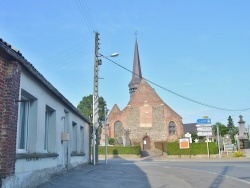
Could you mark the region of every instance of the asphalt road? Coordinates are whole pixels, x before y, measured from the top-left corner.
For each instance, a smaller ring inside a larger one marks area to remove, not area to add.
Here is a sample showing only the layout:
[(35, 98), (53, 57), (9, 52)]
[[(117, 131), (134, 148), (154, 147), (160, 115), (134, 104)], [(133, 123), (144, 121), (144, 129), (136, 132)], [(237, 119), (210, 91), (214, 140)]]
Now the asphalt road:
[(58, 187), (62, 188), (75, 187), (86, 187), (115, 188), (119, 187), (124, 188), (142, 187), (144, 188), (151, 187), (155, 188), (159, 187), (182, 188), (190, 188), (194, 187), (209, 188), (215, 188), (219, 187), (224, 188), (250, 188), (250, 160), (201, 160), (197, 161), (193, 160), (175, 160), (159, 161), (144, 159), (131, 160), (117, 159), (109, 159), (107, 166), (104, 161), (100, 160), (98, 165), (85, 165), (74, 169), (62, 175), (55, 177), (38, 188), (47, 188)]

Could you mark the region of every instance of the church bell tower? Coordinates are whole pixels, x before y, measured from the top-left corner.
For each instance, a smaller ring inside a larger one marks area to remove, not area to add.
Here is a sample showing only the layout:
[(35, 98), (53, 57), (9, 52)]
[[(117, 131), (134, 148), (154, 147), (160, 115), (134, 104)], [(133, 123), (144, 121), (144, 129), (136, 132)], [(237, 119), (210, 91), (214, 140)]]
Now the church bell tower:
[(136, 39), (134, 53), (133, 70), (132, 78), (128, 86), (129, 86), (129, 90), (130, 96), (131, 98), (133, 94), (136, 90), (141, 81), (142, 77), (141, 69), (140, 65), (140, 61), (138, 47), (137, 41)]

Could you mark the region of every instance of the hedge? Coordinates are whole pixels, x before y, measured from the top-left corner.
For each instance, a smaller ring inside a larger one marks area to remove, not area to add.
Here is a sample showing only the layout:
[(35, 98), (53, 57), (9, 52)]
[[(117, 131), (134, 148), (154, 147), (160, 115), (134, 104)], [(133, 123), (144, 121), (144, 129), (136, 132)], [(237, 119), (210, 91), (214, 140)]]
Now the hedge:
[[(190, 152), (189, 149), (179, 149), (179, 143), (177, 142), (167, 142), (166, 145), (166, 153), (169, 155), (190, 155), (207, 154), (207, 147), (207, 143), (190, 143)], [(218, 152), (218, 147), (215, 142), (211, 142), (208, 144), (209, 146), (209, 153), (212, 154), (217, 154)]]
[[(120, 155), (124, 154), (131, 155), (140, 155), (141, 153), (141, 147), (139, 146), (125, 146), (127, 147), (121, 146), (107, 146), (107, 154), (110, 155)], [(105, 154), (105, 146), (98, 146), (98, 154), (103, 155)]]

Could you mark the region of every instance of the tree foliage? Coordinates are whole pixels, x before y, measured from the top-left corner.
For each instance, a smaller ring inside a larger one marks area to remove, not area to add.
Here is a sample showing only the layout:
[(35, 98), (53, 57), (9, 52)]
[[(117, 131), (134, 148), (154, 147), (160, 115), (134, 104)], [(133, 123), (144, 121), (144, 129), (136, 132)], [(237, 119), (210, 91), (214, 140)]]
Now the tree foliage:
[(234, 139), (234, 135), (238, 133), (238, 127), (235, 127), (234, 124), (233, 120), (231, 116), (229, 116), (228, 119), (228, 125), (227, 123), (228, 131), (229, 136), (230, 134), (231, 139)]
[(215, 134), (216, 136), (217, 134), (217, 125), (219, 128), (219, 132), (221, 136), (225, 136), (223, 135), (228, 134), (228, 127), (223, 124), (219, 122), (217, 122), (217, 123), (213, 125), (213, 131)]
[(230, 115), (228, 118), (228, 122), (227, 126), (229, 130), (230, 133), (230, 129), (231, 131), (234, 126), (234, 123), (232, 117)]
[[(87, 118), (92, 122), (93, 118), (93, 95), (91, 94), (88, 96), (84, 96), (77, 106), (77, 109)], [(104, 108), (106, 105), (106, 101), (102, 98), (104, 97), (99, 97), (98, 100), (99, 106), (98, 104), (99, 111), (98, 109), (99, 121), (99, 126), (103, 122), (105, 118), (104, 112)]]
[[(193, 132), (190, 132), (192, 140), (192, 142), (195, 142), (195, 139), (199, 139), (199, 135), (198, 137), (197, 133)], [(201, 138), (201, 137), (200, 136), (200, 138)]]

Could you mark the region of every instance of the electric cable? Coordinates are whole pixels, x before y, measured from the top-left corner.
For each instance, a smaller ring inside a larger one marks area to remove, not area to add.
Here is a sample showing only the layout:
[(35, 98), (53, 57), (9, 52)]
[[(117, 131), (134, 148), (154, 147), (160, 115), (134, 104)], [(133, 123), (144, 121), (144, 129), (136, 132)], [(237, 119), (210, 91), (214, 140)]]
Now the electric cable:
[(91, 34), (92, 34), (95, 29), (94, 28), (92, 23), (89, 19), (89, 18), (86, 13), (80, 0), (75, 0), (75, 1), (82, 16), (85, 21), (88, 28)]
[(215, 109), (225, 111), (246, 111), (250, 110), (250, 108), (238, 109), (231, 109), (219, 107), (207, 104), (193, 99), (187, 97), (183, 95), (177, 93), (158, 84), (148, 79), (142, 77), (130, 70), (123, 66), (118, 63), (117, 63), (109, 58), (99, 53), (100, 56), (108, 60), (113, 63), (129, 72), (142, 78), (148, 82), (166, 91), (186, 100), (193, 102), (200, 105)]

